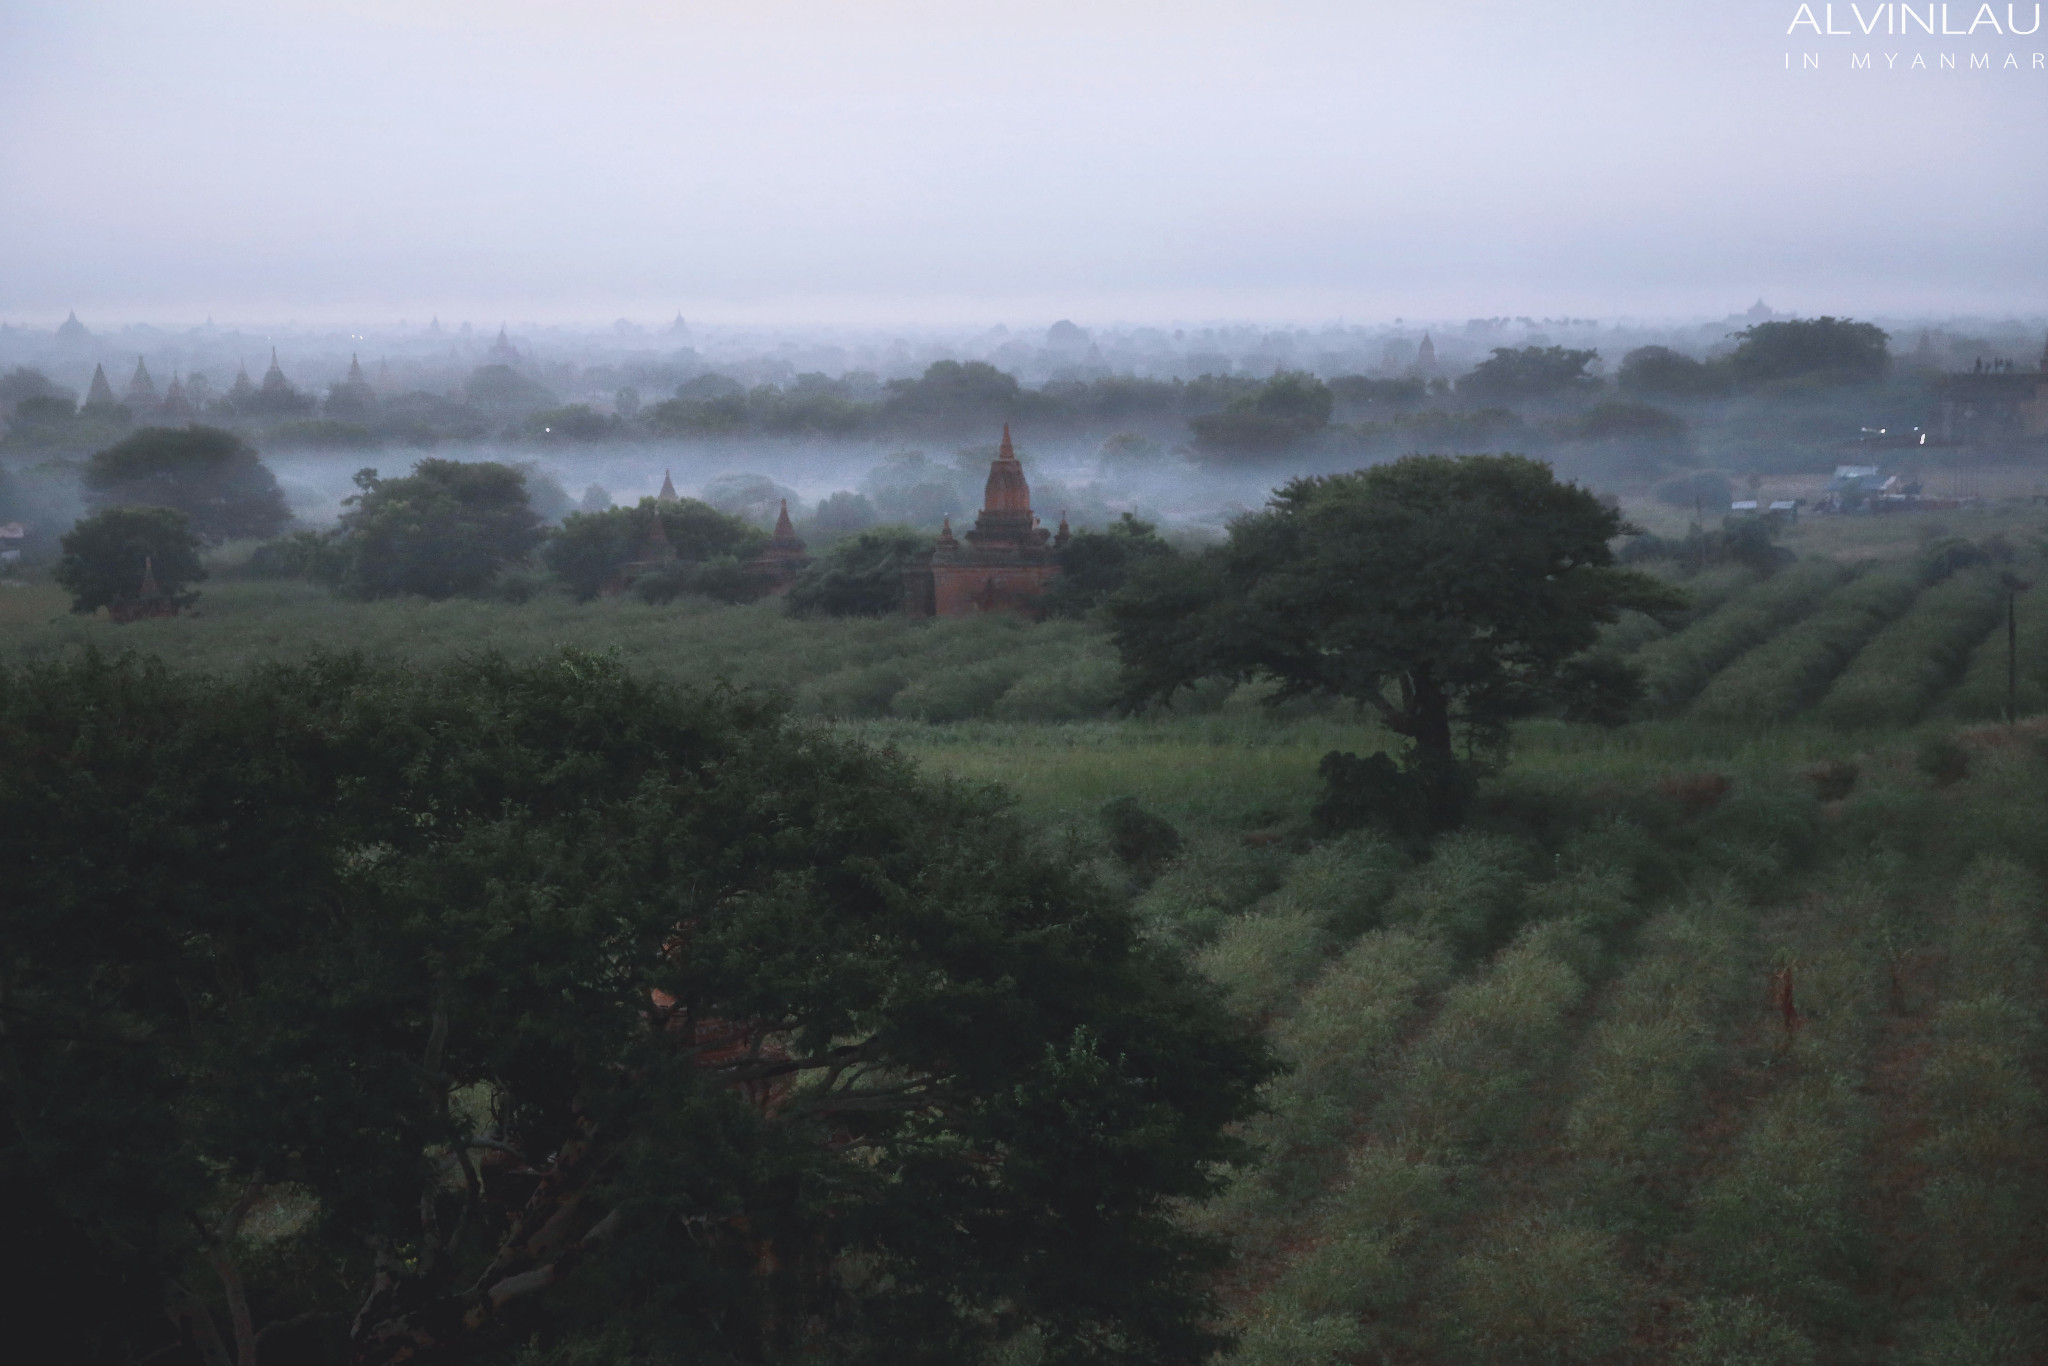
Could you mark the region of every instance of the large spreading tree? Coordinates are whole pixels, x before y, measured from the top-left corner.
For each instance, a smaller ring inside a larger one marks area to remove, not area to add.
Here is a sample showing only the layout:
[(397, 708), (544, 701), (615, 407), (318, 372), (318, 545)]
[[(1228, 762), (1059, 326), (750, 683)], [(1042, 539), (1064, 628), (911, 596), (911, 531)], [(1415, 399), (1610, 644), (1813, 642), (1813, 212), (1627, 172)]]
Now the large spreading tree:
[(184, 428), (146, 427), (90, 457), (82, 478), (89, 497), (102, 506), (158, 506), (178, 509), (189, 517), (193, 531), (215, 544), (229, 538), (274, 538), (293, 518), (275, 478), (254, 449), (231, 431), (196, 424)]
[(1619, 720), (1640, 689), (1640, 678), (1618, 662), (1590, 654), (1600, 628), (1626, 609), (1668, 612), (1683, 602), (1664, 582), (1615, 565), (1610, 542), (1629, 531), (1619, 513), (1582, 488), (1557, 481), (1547, 464), (1514, 455), (1411, 457), (1351, 474), (1297, 479), (1277, 490), (1268, 508), (1233, 522), (1225, 546), (1147, 567), (1107, 604), (1114, 639), (1125, 661), (1129, 705), (1166, 697), (1206, 677), (1277, 680), (1280, 696), (1329, 695), (1354, 700), (1407, 742), (1406, 765), (1439, 823), (1453, 819), (1469, 768), (1459, 756), (1499, 754), (1513, 720), (1547, 709), (1587, 719)]
[(0, 1192), (19, 1266), (7, 1279), (11, 1328), (67, 1362), (235, 1363), (600, 1361), (960, 1363), (1022, 1333), (1055, 1361), (1186, 1362), (1206, 1355), (1208, 1246), (1179, 1226), (1175, 1202), (1205, 1194), (1268, 1065), (1261, 1047), (1109, 897), (1046, 851), (988, 793), (921, 779), (904, 760), (792, 723), (766, 703), (638, 679), (603, 658), (567, 653), (521, 667), (490, 660), (410, 673), (335, 657), (221, 681), (98, 656), (0, 672), (0, 828), (8, 832), (10, 894), (0, 901)]
[(461, 462), (432, 458), (420, 460), (409, 477), (383, 479), (371, 468), (355, 476), (360, 491), (342, 518), (333, 564), (341, 591), (365, 599), (414, 594), (436, 599), (484, 590), (506, 569), (524, 565), (547, 534), (531, 505), (524, 471), (498, 462)]

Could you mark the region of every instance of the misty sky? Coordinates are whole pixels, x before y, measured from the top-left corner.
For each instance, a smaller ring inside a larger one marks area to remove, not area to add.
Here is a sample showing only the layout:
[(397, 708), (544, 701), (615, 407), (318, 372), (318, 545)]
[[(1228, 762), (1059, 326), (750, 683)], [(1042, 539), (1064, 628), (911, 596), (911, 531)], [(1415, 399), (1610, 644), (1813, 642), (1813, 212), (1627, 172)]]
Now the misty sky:
[[(649, 2), (0, 0), (0, 322), (54, 324), (69, 308), (105, 320), (468, 318), (849, 322), (1133, 321), (1724, 313), (1761, 296), (1797, 312), (2040, 312), (2048, 303), (2047, 71), (1941, 71), (1939, 53), (2048, 53), (2048, 37), (1787, 37), (1796, 4), (1742, 0), (1550, 0), (1414, 3), (1169, 0)], [(1902, 54), (1894, 71), (1847, 69), (1862, 51)]]

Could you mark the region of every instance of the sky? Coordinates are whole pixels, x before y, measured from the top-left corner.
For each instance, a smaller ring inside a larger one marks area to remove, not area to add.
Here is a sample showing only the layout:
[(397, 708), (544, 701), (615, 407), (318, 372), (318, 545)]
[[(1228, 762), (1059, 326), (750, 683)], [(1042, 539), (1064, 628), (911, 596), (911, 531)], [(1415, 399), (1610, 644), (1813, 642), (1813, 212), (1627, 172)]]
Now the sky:
[(1948, 5), (1951, 36), (1897, 35), (1901, 7), (1743, 0), (1338, 0), (733, 0), (408, 0), (0, 0), (0, 322), (55, 324), (69, 309), (104, 320), (487, 318), (848, 324), (1377, 320), (1482, 316), (1717, 317), (1757, 299), (1802, 314), (2035, 313), (2048, 309), (2048, 203), (2046, 34), (2002, 35), (2009, 6)]

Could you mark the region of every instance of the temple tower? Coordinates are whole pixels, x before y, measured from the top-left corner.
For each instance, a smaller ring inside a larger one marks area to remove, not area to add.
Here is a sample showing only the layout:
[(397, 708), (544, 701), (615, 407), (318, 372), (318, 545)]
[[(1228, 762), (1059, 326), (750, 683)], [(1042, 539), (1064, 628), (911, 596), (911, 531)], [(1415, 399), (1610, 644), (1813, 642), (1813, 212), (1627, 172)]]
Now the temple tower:
[(781, 501), (778, 517), (769, 545), (747, 562), (746, 570), (753, 592), (761, 596), (778, 595), (787, 591), (806, 567), (812, 562), (807, 553), (807, 545), (796, 533), (789, 515), (786, 499)]
[(1028, 482), (1006, 426), (985, 486), (984, 505), (973, 528), (956, 540), (948, 517), (927, 562), (906, 571), (906, 606), (914, 615), (957, 617), (988, 611), (1009, 611), (1038, 616), (1038, 598), (1060, 571), (1059, 556), (1065, 541), (1064, 517), (1057, 542), (1032, 511)]

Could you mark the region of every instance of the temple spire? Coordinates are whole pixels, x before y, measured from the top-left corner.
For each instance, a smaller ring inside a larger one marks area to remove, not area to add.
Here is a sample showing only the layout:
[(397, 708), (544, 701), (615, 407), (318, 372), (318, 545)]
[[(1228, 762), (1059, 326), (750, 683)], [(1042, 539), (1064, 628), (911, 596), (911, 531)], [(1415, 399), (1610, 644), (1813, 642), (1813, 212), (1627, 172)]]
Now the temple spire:
[(665, 470), (663, 482), (657, 497), (658, 502), (666, 504), (680, 502), (679, 496), (670, 476), (669, 471)]
[(773, 534), (774, 539), (778, 541), (789, 541), (795, 539), (795, 531), (788, 512), (787, 500), (780, 500), (780, 508)]

